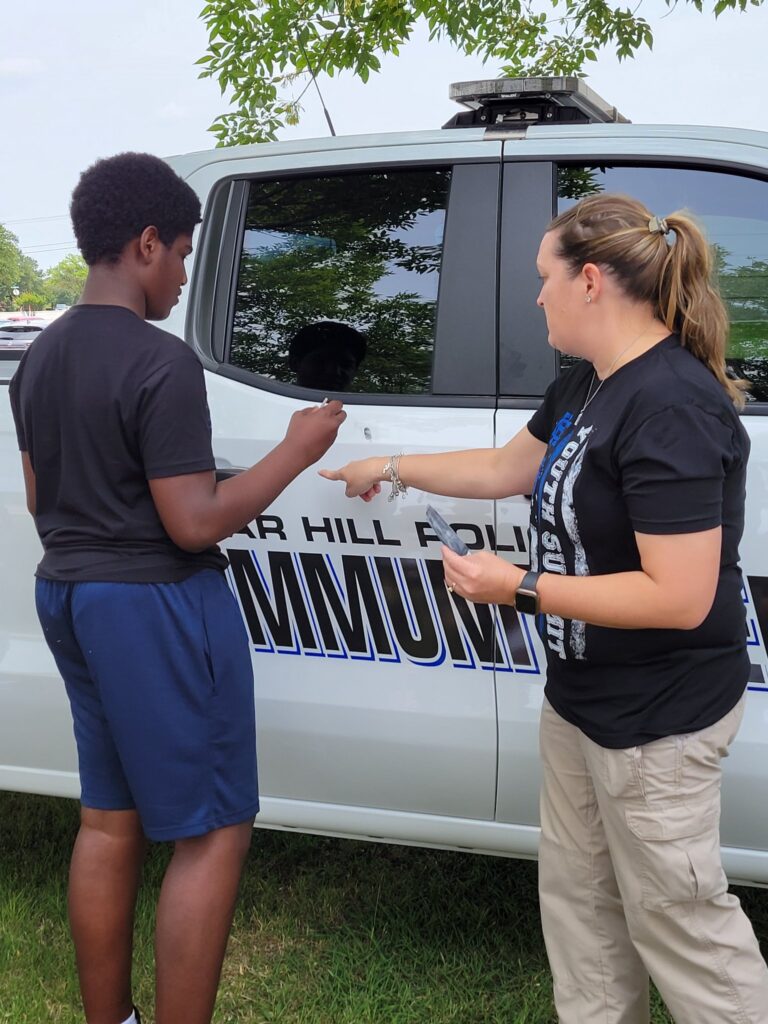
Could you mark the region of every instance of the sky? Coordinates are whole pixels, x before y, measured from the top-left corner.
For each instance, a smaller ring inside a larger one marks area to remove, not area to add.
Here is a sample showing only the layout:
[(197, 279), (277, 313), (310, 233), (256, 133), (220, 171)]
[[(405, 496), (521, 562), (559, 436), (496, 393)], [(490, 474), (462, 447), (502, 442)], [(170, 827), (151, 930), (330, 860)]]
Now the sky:
[[(0, 220), (19, 238), (21, 248), (46, 269), (75, 248), (67, 213), (69, 198), (81, 171), (99, 158), (127, 150), (149, 151), (163, 156), (215, 147), (216, 140), (206, 129), (228, 106), (215, 82), (199, 79), (195, 61), (206, 52), (207, 34), (198, 14), (204, 0), (138, 0), (120, 5), (97, 0), (35, 0), (30, 16), (3, 17), (0, 39), (0, 101), (3, 155), (0, 161)], [(768, 131), (765, 78), (768, 44), (768, 4), (742, 12), (728, 12), (716, 21), (711, 13), (700, 14), (680, 2), (671, 14), (663, 0), (642, 0), (639, 12), (651, 22), (657, 39), (653, 50), (621, 64), (608, 52), (588, 67), (590, 87), (634, 122), (709, 124)], [(449, 83), (497, 76), (499, 68), (460, 54), (446, 44), (430, 43), (422, 30), (397, 56), (384, 59), (382, 71), (364, 85), (349, 75), (319, 80), (337, 135), (440, 128), (459, 108), (447, 98)], [(281, 133), (281, 138), (328, 136), (328, 129), (313, 87), (305, 92), (302, 123)]]

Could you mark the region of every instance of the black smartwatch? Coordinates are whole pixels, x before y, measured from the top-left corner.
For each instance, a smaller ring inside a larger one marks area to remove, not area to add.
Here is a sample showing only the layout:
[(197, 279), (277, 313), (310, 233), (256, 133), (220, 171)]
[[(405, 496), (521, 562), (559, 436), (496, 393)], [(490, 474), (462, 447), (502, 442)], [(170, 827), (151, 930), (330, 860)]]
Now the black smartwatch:
[(518, 611), (527, 614), (534, 615), (539, 613), (539, 597), (536, 588), (540, 573), (531, 571), (526, 573), (516, 591), (515, 598), (515, 606)]

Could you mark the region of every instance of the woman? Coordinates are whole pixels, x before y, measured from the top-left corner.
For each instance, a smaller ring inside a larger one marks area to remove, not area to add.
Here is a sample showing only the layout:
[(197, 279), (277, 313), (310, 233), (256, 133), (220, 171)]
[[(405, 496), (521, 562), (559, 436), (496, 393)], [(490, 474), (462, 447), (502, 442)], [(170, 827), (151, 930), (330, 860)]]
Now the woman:
[(484, 551), (463, 558), (443, 547), (446, 585), (467, 600), (512, 604), (534, 613), (549, 663), (540, 731), (543, 772), (541, 805), (540, 902), (559, 1018), (563, 1024), (636, 1024), (649, 1021), (649, 973), (678, 1024), (768, 1023), (768, 972), (751, 927), (727, 884), (719, 859), (720, 763), (740, 725), (749, 668), (737, 546), (743, 527), (748, 440), (737, 415), (742, 394), (725, 373), (727, 316), (713, 285), (710, 249), (696, 224), (682, 212), (660, 219), (629, 197), (605, 195), (586, 199), (551, 221), (536, 259), (543, 285), (537, 301), (545, 313), (552, 347), (583, 360), (555, 381), (526, 427), (502, 449), (360, 460), (323, 476), (345, 482), (347, 495), (370, 501), (388, 479), (394, 494), (410, 486), (445, 495), (497, 498), (531, 493), (531, 573)]

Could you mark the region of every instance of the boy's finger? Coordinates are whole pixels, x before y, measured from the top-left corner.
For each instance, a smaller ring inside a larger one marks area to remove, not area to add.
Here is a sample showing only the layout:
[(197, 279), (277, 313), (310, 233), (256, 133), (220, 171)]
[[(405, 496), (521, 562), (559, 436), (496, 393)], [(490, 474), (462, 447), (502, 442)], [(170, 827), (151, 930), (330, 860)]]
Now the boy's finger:
[(342, 414), (343, 406), (341, 401), (335, 399), (333, 400), (325, 400), (319, 405), (312, 406), (310, 411), (321, 411), (328, 415), (335, 416)]
[(326, 479), (334, 481), (338, 481), (342, 479), (341, 475), (339, 470), (323, 469), (318, 470), (318, 475)]

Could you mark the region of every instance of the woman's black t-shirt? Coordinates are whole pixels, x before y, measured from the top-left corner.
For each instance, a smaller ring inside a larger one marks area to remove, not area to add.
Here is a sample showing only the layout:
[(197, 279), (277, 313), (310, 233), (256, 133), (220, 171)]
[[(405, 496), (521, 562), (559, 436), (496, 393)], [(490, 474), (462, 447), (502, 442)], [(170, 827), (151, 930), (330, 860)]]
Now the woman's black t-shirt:
[(634, 533), (667, 535), (699, 532), (722, 526), (721, 569), (713, 607), (697, 629), (611, 629), (551, 615), (537, 615), (537, 627), (546, 648), (548, 667), (545, 695), (558, 713), (600, 745), (618, 749), (704, 728), (725, 715), (741, 697), (748, 680), (745, 609), (737, 551), (744, 525), (745, 481), (749, 440), (730, 399), (709, 370), (672, 335), (610, 375), (584, 408), (593, 378), (593, 365), (584, 362), (563, 373), (552, 385), (527, 428), (548, 447), (536, 480), (531, 503), (531, 565), (534, 570), (580, 576), (611, 574), (642, 569)]

